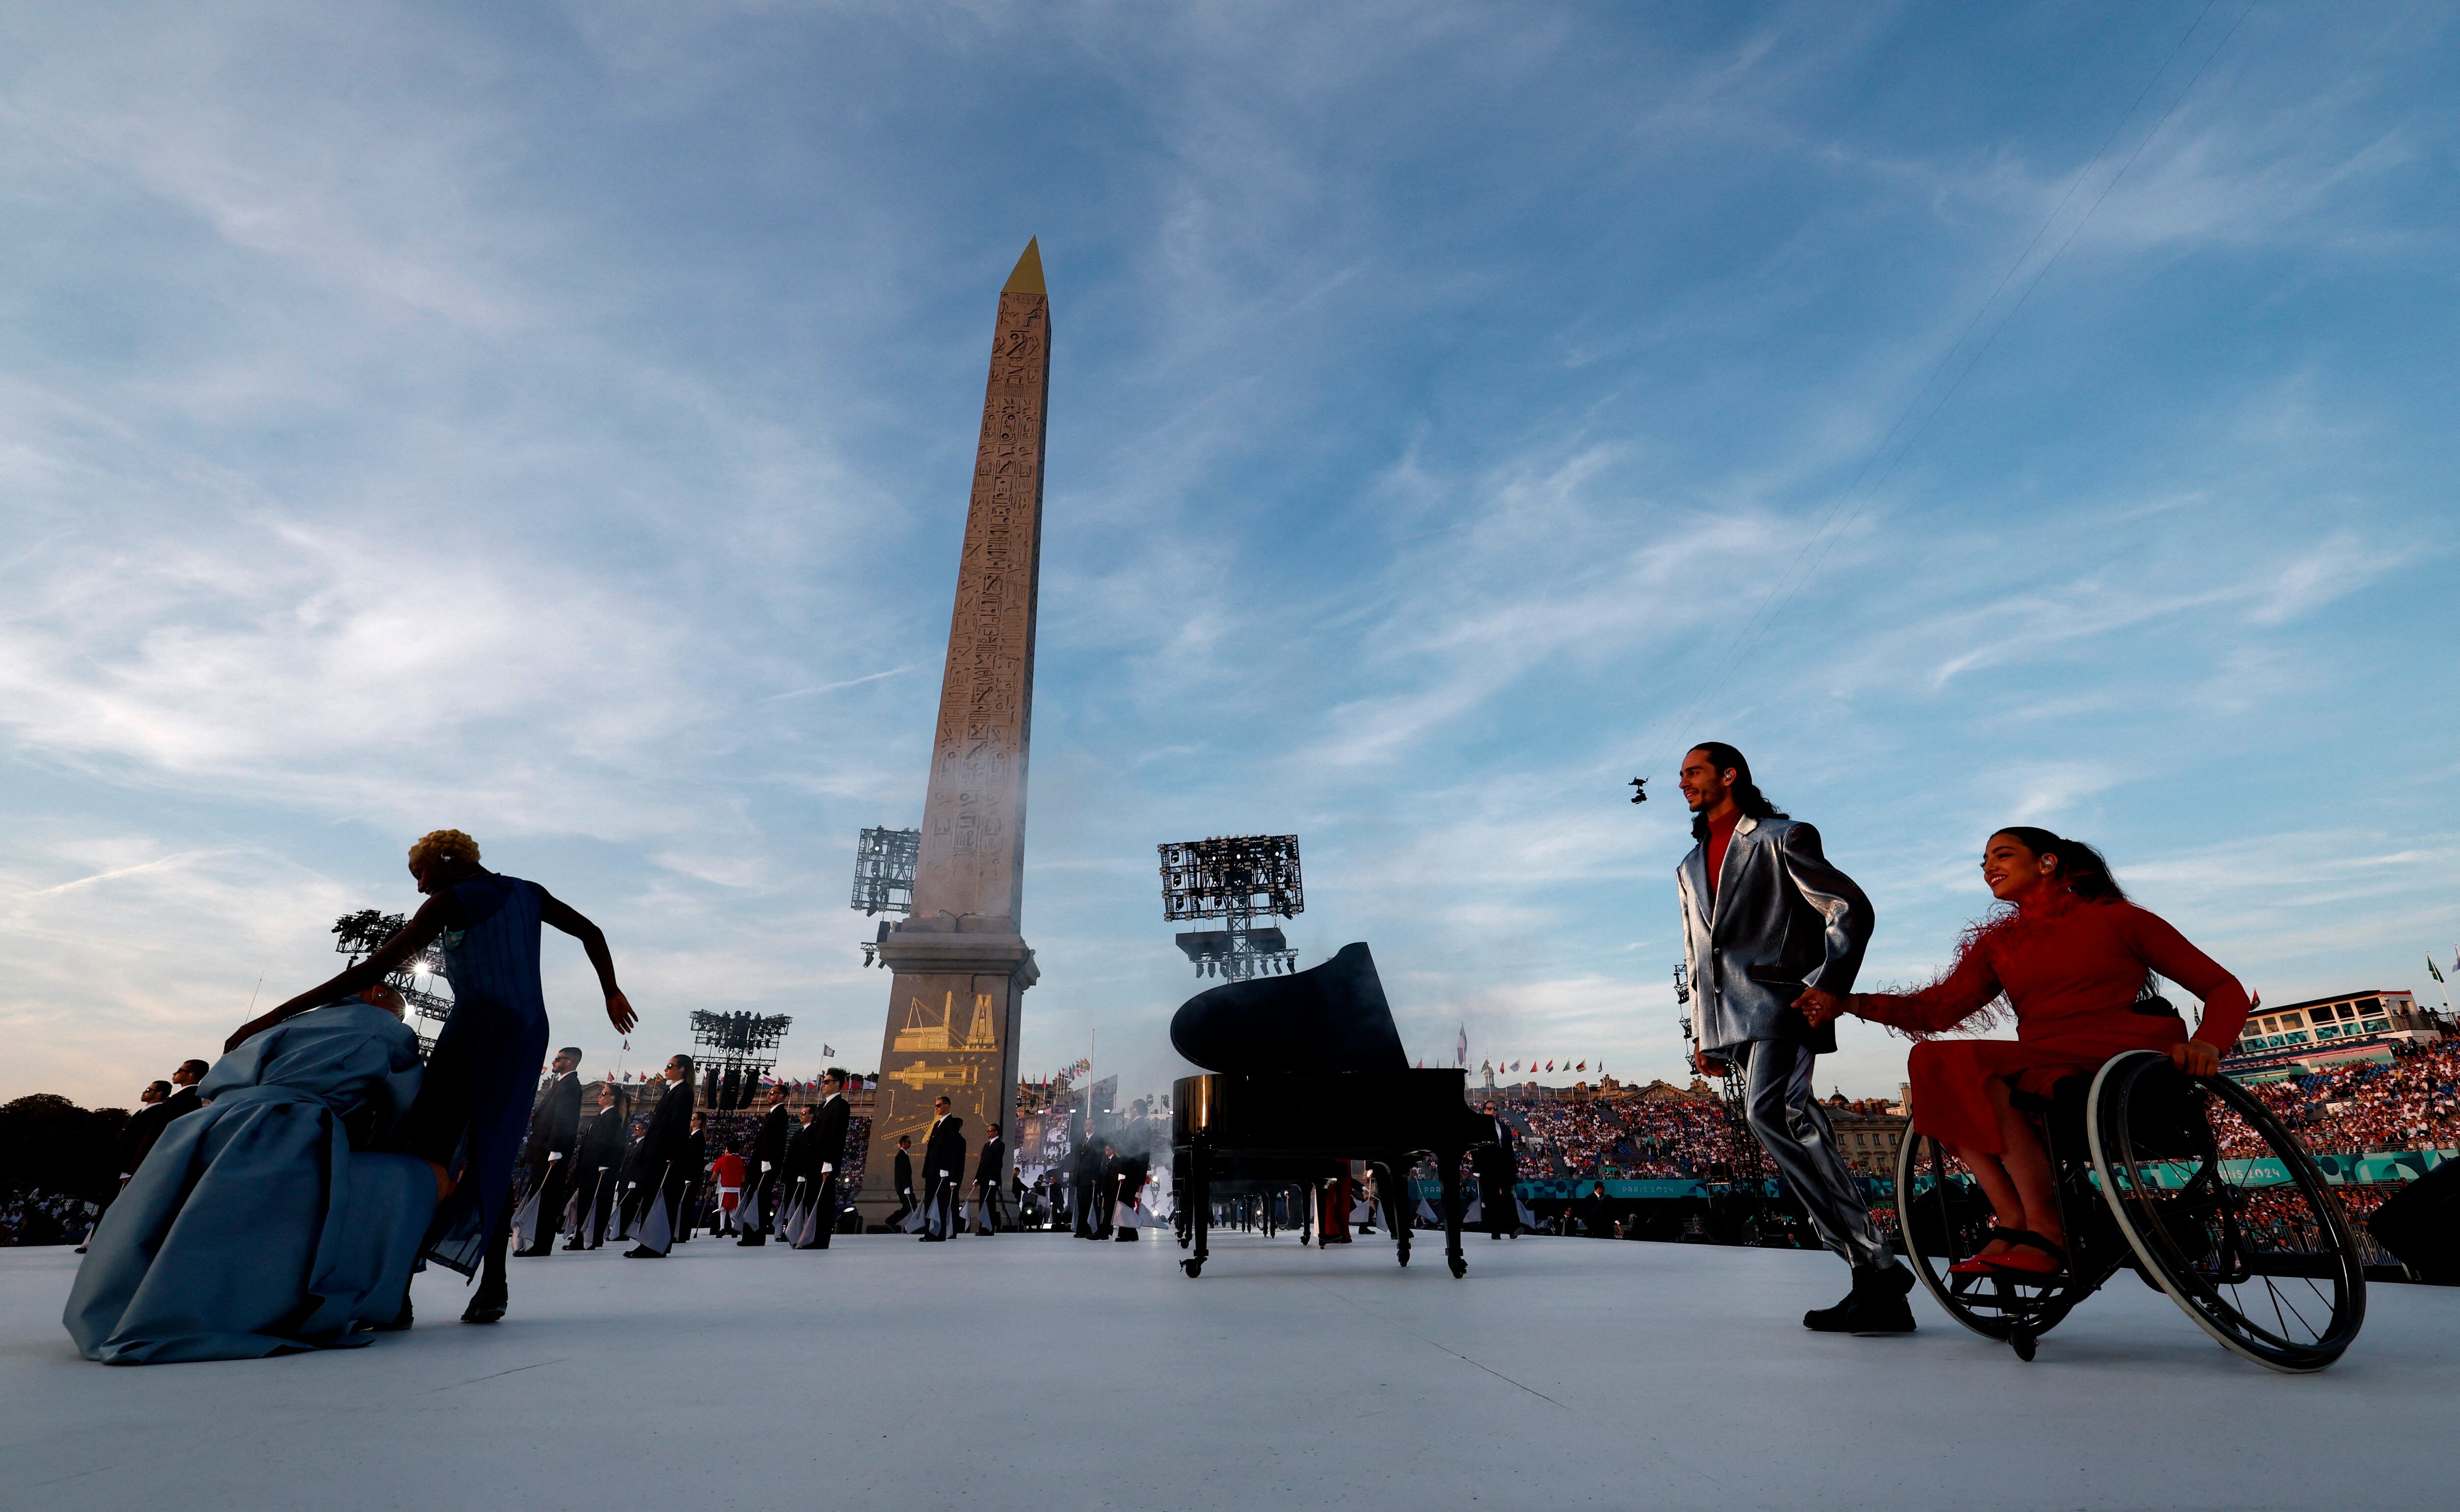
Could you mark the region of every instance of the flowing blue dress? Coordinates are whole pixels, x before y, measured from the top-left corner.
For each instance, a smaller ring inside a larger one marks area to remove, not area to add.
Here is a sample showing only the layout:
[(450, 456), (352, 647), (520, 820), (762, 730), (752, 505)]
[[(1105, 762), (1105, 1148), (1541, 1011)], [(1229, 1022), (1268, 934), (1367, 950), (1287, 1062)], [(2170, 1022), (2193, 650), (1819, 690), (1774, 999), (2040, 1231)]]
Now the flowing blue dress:
[(504, 1213), (545, 1055), (548, 1027), (539, 970), (541, 890), (535, 883), (492, 873), (482, 873), (451, 888), (464, 911), (464, 927), (444, 932), (439, 944), (456, 1002), (429, 1056), (425, 1082), (406, 1146), (457, 1173), (457, 1186), (435, 1216), (425, 1248), (426, 1256), (467, 1276), (477, 1273)]
[(435, 1176), (426, 1162), (410, 1156), (353, 1149), (346, 1120), (365, 1137), (409, 1106), (421, 1082), (416, 1035), (391, 1013), (353, 999), (308, 1012), (261, 1033), (220, 1059), (198, 1088), (207, 1105), (172, 1121), (101, 1220), (73, 1287), (63, 1322), (86, 1357), (114, 1365), (244, 1358), (369, 1342), (353, 1326), (390, 1322), (400, 1310), (421, 1241), (435, 1206)]

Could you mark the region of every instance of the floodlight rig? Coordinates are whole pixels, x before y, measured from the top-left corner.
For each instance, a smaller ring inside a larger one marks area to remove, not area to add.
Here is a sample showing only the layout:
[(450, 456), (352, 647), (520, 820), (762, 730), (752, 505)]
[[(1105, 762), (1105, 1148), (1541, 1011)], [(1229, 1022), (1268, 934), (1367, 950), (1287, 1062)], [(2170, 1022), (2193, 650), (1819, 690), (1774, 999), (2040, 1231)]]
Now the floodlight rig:
[[(385, 982), (400, 993), (415, 1018), (439, 1026), (450, 1015), (455, 1000), (417, 984), (422, 976), (432, 984), (442, 974), (443, 963), (434, 944), (425, 950), (406, 960), (387, 974)], [(337, 918), (330, 931), (337, 937), (336, 951), (348, 956), (352, 967), (388, 942), (406, 926), (406, 916), (370, 908)], [(416, 1023), (411, 1025), (417, 1036), (422, 1059), (432, 1050), (437, 1033)]]
[(711, 1113), (750, 1106), (759, 1091), (759, 1081), (775, 1066), (777, 1047), (793, 1022), (791, 1016), (694, 1011), (689, 1019), (696, 1050), (694, 1059), (702, 1079), (704, 1103)]
[[(1749, 1171), (1736, 1170), (1735, 1178), (1748, 1180), (1766, 1170), (1764, 1153), (1749, 1122), (1745, 1068), (1728, 1056), (1721, 1060), (1720, 1103), (1724, 1117), (1750, 1166)], [(1699, 1046), (1694, 1017), (1688, 1009), (1694, 990), (1686, 965), (1676, 965), (1672, 974), (1687, 1060), (1697, 1075)]]
[[(868, 827), (859, 832), (851, 905), (870, 917), (883, 912), (901, 914), (911, 913), (921, 838), (921, 830)], [(876, 964), (880, 943), (885, 939), (891, 926), (883, 920), (874, 939), (863, 944), (864, 967)]]
[(1295, 918), (1304, 907), (1298, 837), (1257, 835), (1159, 844), (1165, 921), (1221, 918), (1226, 928), (1178, 933), (1176, 942), (1196, 967), (1197, 974), (1238, 980), (1294, 969), (1297, 954), (1279, 926), (1254, 925), (1256, 916)]

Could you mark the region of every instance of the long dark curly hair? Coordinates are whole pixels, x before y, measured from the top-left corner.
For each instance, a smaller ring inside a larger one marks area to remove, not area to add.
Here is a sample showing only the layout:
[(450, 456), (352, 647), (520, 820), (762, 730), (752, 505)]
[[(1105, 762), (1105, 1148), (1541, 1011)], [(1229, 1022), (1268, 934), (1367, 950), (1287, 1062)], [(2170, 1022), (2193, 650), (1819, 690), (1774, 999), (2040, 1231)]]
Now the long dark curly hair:
[[(1723, 742), (1711, 741), (1697, 744), (1689, 749), (1707, 754), (1718, 771), (1735, 773), (1731, 795), (1743, 815), (1756, 819), (1789, 817), (1770, 800), (1755, 783), (1748, 759), (1735, 747)], [(1709, 837), (1708, 821), (1704, 814), (1696, 814), (1693, 820), (1692, 833), (1695, 839), (1704, 841)]]
[(2115, 879), (2105, 857), (2094, 846), (2032, 825), (2006, 826), (1993, 832), (1993, 837), (2004, 835), (2016, 840), (2037, 858), (2049, 854), (2057, 857), (2056, 876), (2077, 898), (2089, 902), (2127, 899)]

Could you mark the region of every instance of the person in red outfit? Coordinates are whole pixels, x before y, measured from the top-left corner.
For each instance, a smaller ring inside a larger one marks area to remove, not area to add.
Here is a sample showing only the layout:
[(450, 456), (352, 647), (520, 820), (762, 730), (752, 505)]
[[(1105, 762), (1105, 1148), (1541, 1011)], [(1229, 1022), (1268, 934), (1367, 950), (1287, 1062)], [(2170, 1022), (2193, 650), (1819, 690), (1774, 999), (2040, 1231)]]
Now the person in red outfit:
[[(2045, 1096), (2064, 1076), (2090, 1074), (2118, 1054), (2136, 1049), (2164, 1051), (2180, 1070), (2198, 1076), (2216, 1074), (2221, 1050), (2236, 1039), (2252, 1007), (2242, 985), (2163, 920), (2128, 901), (2100, 854), (2089, 845), (2028, 825), (1997, 831), (1986, 844), (1981, 869), (1995, 898), (2014, 906), (1968, 931), (1952, 970), (1933, 986), (1912, 993), (1854, 993), (1841, 1011), (1922, 1036), (1946, 1031), (1983, 1014), (2003, 995), (2014, 1010), (2017, 1040), (1923, 1039), (1911, 1053), (1912, 1127), (1945, 1143), (1968, 1165), (1993, 1206), (1999, 1225), (1989, 1245), (1955, 1268), (2046, 1275), (2061, 1268), (2066, 1238), (2046, 1151), (2029, 1119), (2010, 1104), (2011, 1090)], [(2156, 973), (2203, 1000), (2205, 1012), (2193, 1039), (2174, 1011), (2145, 991)]]

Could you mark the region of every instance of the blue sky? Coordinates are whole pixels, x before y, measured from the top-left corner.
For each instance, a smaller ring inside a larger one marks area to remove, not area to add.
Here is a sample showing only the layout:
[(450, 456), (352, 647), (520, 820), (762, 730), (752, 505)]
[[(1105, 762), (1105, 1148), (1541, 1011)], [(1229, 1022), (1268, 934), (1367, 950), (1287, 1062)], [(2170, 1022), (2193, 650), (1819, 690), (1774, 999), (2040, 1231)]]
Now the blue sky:
[[(1413, 1054), (1601, 1061), (1622, 1075), (1678, 1075), (1673, 867), (1689, 843), (1671, 776), (1684, 742), (1728, 738), (1878, 902), (1869, 983), (1921, 979), (1986, 901), (1972, 865), (1991, 826), (2035, 821), (2100, 842), (2137, 895), (2273, 999), (2426, 981), (2422, 957), (2460, 942), (2452, 582), (2460, 198), (2454, 17), (2440, 6), (2287, 7), (1856, 7), (439, 5), (15, 7), (0, 30), (0, 1089), (117, 1102), (247, 1014), (327, 975), (336, 913), (415, 904), (399, 862), (411, 837), (454, 824), (604, 925), (644, 1023), (626, 1065), (668, 1054), (694, 1007), (792, 1012), (786, 1069), (874, 1062), (887, 990), (844, 904), (857, 829), (917, 819), (996, 289), (1029, 235), (1041, 237), (1056, 333), (1025, 925), (1045, 974), (1027, 1001), (1025, 1064), (1042, 1072), (1087, 1053), (1139, 1092), (1180, 1073), (1165, 1026), (1195, 982), (1158, 914), (1156, 841), (1262, 829), (1304, 837), (1310, 907), (1291, 930), (1308, 960), (1369, 940)], [(549, 1006), (596, 1071), (618, 1057), (577, 948), (550, 947)], [(1903, 1044), (1853, 1028), (1823, 1077), (1859, 1095), (1895, 1090)]]

